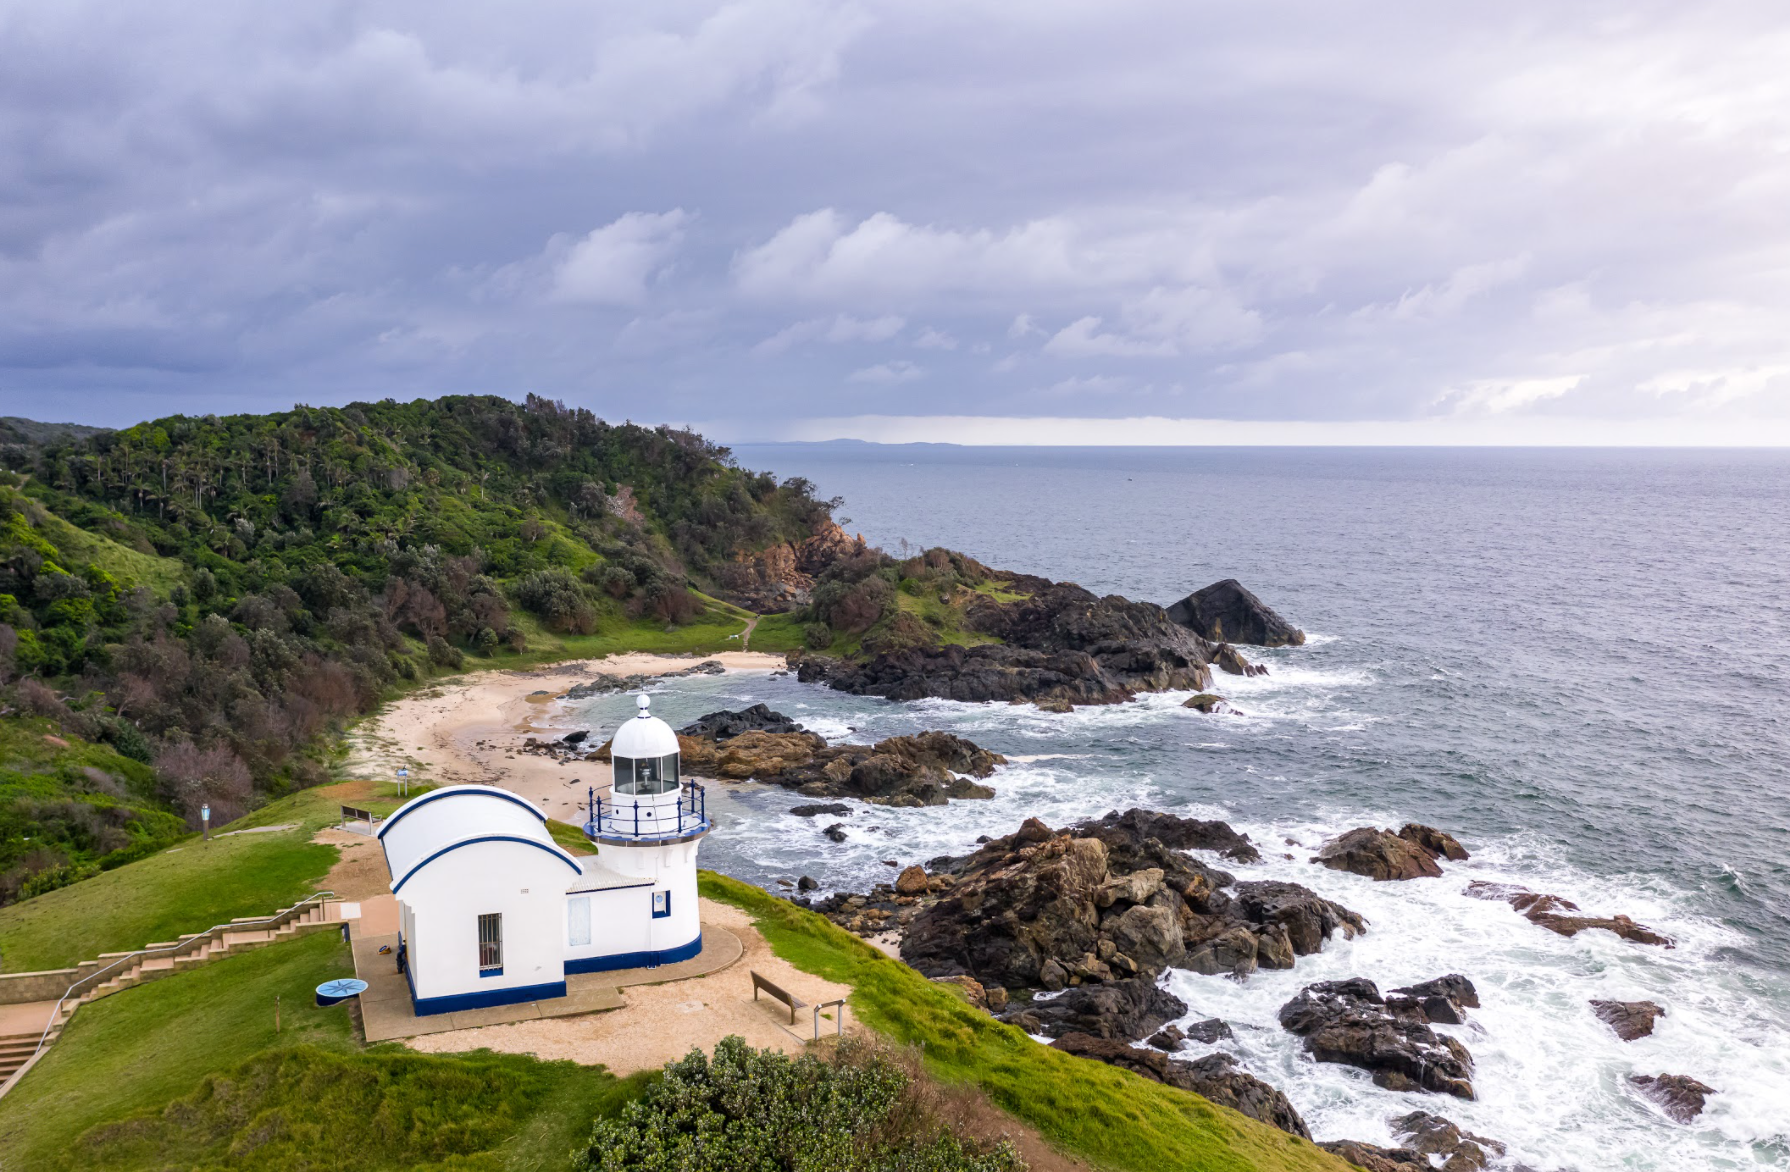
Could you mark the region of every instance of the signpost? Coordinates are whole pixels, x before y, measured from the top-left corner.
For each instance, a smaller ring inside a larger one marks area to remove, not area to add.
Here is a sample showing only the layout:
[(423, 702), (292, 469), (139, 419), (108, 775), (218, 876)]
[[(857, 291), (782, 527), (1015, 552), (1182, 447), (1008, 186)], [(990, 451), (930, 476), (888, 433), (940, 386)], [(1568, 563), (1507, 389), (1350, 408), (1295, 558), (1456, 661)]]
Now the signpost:
[(400, 796), (407, 796), (409, 771), (407, 767), (398, 767), (397, 772), (398, 784), (400, 792)]
[(202, 806), (201, 816), (202, 818), (202, 829), (203, 841), (209, 841), (209, 825), (211, 813), (208, 802)]

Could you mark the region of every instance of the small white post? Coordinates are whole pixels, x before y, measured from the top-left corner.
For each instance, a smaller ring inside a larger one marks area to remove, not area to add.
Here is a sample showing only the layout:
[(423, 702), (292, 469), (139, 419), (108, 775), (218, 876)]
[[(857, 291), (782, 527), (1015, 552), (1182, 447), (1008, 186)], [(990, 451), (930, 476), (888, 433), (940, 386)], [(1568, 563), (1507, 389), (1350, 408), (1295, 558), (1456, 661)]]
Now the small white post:
[(202, 841), (209, 841), (209, 825), (211, 813), (208, 802), (202, 806), (201, 816), (202, 818)]

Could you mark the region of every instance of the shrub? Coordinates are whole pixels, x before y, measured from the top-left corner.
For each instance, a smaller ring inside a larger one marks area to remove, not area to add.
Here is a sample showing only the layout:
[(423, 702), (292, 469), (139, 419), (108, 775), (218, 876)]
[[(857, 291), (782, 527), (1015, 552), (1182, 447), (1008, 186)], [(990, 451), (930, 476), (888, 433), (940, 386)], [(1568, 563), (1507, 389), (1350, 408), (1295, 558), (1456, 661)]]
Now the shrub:
[(833, 634), (830, 628), (823, 622), (815, 622), (804, 625), (803, 632), (804, 645), (811, 650), (824, 650), (832, 644)]
[(453, 669), (460, 669), (465, 662), (462, 652), (438, 635), (429, 635), (426, 642), (427, 650), (430, 661), (436, 665)]
[(615, 1117), (595, 1121), (587, 1150), (574, 1154), (573, 1169), (608, 1172), (647, 1168), (726, 1172), (736, 1169), (859, 1172), (896, 1168), (909, 1172), (1023, 1172), (1025, 1166), (1008, 1143), (982, 1146), (955, 1136), (938, 1121), (906, 1072), (882, 1054), (848, 1042), (830, 1063), (809, 1052), (795, 1059), (774, 1050), (756, 1051), (735, 1035), (717, 1043), (712, 1062), (698, 1049), (666, 1067), (663, 1078)]
[(516, 587), (517, 598), (525, 608), (541, 616), (552, 630), (589, 635), (595, 628), (595, 614), (585, 599), (579, 581), (563, 569), (538, 570), (519, 580)]

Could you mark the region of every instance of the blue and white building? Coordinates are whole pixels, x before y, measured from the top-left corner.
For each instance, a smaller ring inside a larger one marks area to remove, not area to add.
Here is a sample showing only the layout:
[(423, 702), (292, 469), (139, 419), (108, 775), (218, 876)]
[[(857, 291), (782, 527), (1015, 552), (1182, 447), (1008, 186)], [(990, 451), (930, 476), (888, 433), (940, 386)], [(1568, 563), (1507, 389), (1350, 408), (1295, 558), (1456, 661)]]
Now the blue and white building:
[(641, 696), (636, 717), (625, 722), (613, 738), (611, 782), (591, 789), (585, 833), (597, 850), (596, 856), (574, 856), (553, 842), (544, 813), (511, 791), (484, 785), (450, 786), (418, 796), (390, 816), (378, 832), (399, 906), (400, 937), (415, 1013), (424, 1015), (565, 996), (567, 974), (659, 965), (695, 957), (702, 947), (696, 879), (697, 847), (710, 828), (703, 789), (680, 778), (678, 739), (667, 724), (651, 715), (648, 697)]

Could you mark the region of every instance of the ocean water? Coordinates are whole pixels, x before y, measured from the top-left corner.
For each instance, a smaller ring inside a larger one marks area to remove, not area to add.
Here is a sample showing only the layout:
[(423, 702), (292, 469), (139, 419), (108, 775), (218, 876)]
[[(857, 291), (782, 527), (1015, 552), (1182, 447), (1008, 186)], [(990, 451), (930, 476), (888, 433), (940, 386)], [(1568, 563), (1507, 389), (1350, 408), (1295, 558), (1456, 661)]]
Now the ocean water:
[[(1199, 1017), (1231, 1020), (1244, 1065), (1288, 1093), (1317, 1137), (1391, 1143), (1389, 1119), (1421, 1107), (1509, 1145), (1512, 1159), (1547, 1170), (1790, 1168), (1790, 580), (1790, 453), (1518, 450), (1006, 449), (786, 445), (739, 449), (742, 464), (810, 478), (870, 540), (894, 551), (946, 544), (991, 564), (1166, 603), (1221, 577), (1237, 577), (1310, 635), (1305, 647), (1251, 652), (1272, 674), (1216, 683), (1243, 715), (1202, 715), (1180, 708), (1185, 692), (1055, 716), (1016, 706), (863, 700), (761, 673), (664, 682), (654, 708), (674, 723), (720, 707), (765, 701), (832, 738), (867, 739), (937, 727), (957, 732), (1014, 759), (995, 776), (996, 799), (925, 810), (854, 808), (839, 846), (787, 809), (801, 799), (764, 786), (711, 787), (719, 828), (703, 845), (705, 863), (766, 885), (810, 873), (827, 889), (863, 889), (904, 864), (966, 849), (1034, 814), (1055, 825), (1135, 804), (1228, 820), (1261, 843), (1268, 860), (1238, 875), (1295, 879), (1369, 917), (1371, 931), (1284, 971), (1237, 981), (1173, 972), (1166, 980)], [(1308, 1061), (1274, 1015), (1307, 982), (1361, 975), (1391, 987), (1449, 972), (1472, 977), (1484, 1003), (1456, 1033), (1476, 1057), (1477, 1101), (1380, 1091), (1362, 1071)], [(1474, 854), (1439, 880), (1382, 884), (1308, 865), (1311, 849), (1340, 830), (1409, 820), (1453, 831)], [(1505, 881), (1569, 897), (1591, 912), (1627, 913), (1677, 941), (1669, 952), (1592, 931), (1567, 940), (1461, 891), (1472, 878)], [(1692, 1125), (1674, 1124), (1633, 1090), (1628, 1074), (1691, 1074), (1719, 1091)], [(1655, 999), (1669, 1011), (1651, 1038), (1624, 1044), (1589, 1012), (1590, 998)], [(589, 702), (580, 715), (601, 726), (625, 716), (628, 700)]]

